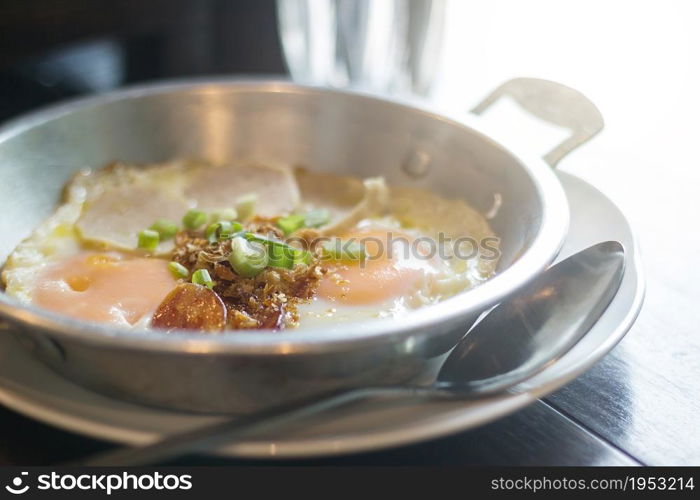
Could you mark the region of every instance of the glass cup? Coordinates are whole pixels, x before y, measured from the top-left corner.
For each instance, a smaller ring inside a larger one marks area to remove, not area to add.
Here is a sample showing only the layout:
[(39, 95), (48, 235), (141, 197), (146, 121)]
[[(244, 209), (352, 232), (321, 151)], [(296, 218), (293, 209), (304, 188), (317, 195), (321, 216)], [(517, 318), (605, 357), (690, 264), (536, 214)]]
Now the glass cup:
[(286, 61), (292, 78), (297, 82), (336, 87), (351, 87), (383, 94), (404, 93), (424, 96), (429, 93), (436, 73), (443, 40), (443, 31), (445, 23), (446, 0), (277, 0), (280, 36)]

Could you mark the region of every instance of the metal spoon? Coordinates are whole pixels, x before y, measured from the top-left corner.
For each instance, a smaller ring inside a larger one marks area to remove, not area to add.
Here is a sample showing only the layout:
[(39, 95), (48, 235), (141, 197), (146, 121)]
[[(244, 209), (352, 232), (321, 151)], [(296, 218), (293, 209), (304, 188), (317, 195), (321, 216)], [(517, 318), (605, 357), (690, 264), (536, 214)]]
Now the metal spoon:
[(547, 270), (513, 297), (505, 300), (474, 326), (452, 352), (440, 371), (435, 384), (427, 387), (393, 386), (348, 390), (281, 405), (253, 414), (173, 435), (146, 446), (120, 449), (88, 458), (81, 465), (141, 465), (162, 462), (182, 455), (206, 451), (235, 441), (252, 432), (280, 425), (288, 421), (305, 417), (358, 400), (371, 397), (436, 398), (453, 400), (478, 398), (508, 390), (515, 391), (517, 385), (543, 370), (570, 350), (588, 331), (602, 314), (618, 290), (624, 271), (624, 250), (620, 242), (608, 241), (593, 246), (566, 259)]

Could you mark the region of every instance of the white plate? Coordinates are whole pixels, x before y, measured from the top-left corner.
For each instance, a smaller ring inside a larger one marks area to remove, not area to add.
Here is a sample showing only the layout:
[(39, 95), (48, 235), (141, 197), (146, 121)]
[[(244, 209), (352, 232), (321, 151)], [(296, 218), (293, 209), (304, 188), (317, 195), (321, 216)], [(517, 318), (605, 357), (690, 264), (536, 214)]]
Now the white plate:
[[(634, 236), (624, 216), (611, 201), (591, 185), (569, 174), (558, 172), (571, 204), (571, 230), (559, 259), (603, 240), (618, 240), (626, 247), (628, 261), (620, 291), (602, 317), (578, 345), (565, 356), (535, 377), (520, 386), (524, 393), (508, 394), (474, 402), (452, 403), (420, 400), (412, 401), (368, 401), (276, 429), (263, 435), (252, 435), (247, 441), (221, 448), (220, 453), (240, 457), (306, 457), (358, 452), (411, 443), (445, 435), (477, 426), (508, 414), (555, 390), (585, 371), (612, 349), (628, 330), (636, 318), (643, 300), (644, 283)], [(33, 358), (7, 334), (0, 337), (0, 402), (10, 408), (41, 421), (67, 430), (101, 439), (132, 444), (144, 444), (168, 434), (215, 421), (219, 418), (150, 408), (116, 400), (94, 393), (62, 378)]]

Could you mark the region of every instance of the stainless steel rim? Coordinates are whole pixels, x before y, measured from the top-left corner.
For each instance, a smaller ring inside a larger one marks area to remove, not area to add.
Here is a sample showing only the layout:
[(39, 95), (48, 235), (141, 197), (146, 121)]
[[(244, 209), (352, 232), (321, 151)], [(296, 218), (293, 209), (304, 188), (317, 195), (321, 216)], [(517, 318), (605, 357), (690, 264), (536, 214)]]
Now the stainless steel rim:
[(225, 333), (213, 337), (187, 331), (172, 333), (153, 331), (147, 334), (123, 328), (87, 323), (16, 303), (4, 294), (0, 294), (0, 313), (12, 322), (46, 331), (59, 338), (64, 337), (83, 342), (120, 348), (199, 354), (222, 354), (227, 353), (272, 354), (313, 353), (351, 349), (374, 344), (381, 344), (393, 339), (458, 321), (462, 317), (495, 303), (522, 286), (554, 260), (566, 236), (569, 219), (568, 203), (562, 187), (551, 168), (541, 159), (528, 154), (516, 152), (491, 138), (481, 129), (477, 118), (437, 112), (423, 102), (379, 96), (357, 91), (328, 89), (278, 80), (256, 79), (209, 78), (198, 80), (176, 80), (132, 87), (100, 95), (65, 102), (20, 117), (0, 128), (0, 143), (30, 128), (70, 113), (79, 108), (95, 106), (128, 98), (180, 90), (206, 92), (213, 87), (224, 87), (233, 92), (255, 90), (259, 92), (310, 92), (354, 96), (426, 114), (437, 120), (446, 121), (478, 134), (483, 140), (510, 153), (530, 177), (542, 203), (542, 218), (540, 230), (529, 249), (505, 271), (480, 286), (439, 303), (410, 313), (400, 318), (345, 324), (330, 332), (323, 328), (303, 328), (280, 332), (262, 330)]

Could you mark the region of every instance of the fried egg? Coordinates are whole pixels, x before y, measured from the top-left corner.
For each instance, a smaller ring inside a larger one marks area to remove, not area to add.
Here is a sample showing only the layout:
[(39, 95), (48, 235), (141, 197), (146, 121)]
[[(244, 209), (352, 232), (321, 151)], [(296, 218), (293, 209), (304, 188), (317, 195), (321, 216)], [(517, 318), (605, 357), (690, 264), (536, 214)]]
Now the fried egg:
[(355, 230), (342, 236), (343, 240), (361, 242), (367, 257), (362, 261), (330, 263), (330, 271), (321, 281), (316, 295), (312, 301), (299, 307), (301, 325), (323, 324), (327, 326), (347, 321), (395, 317), (413, 309), (437, 302), (472, 285), (470, 273), (458, 272), (449, 261), (439, 257), (431, 239), (419, 231), (404, 229), (395, 219), (386, 218), (379, 220), (363, 220)]

